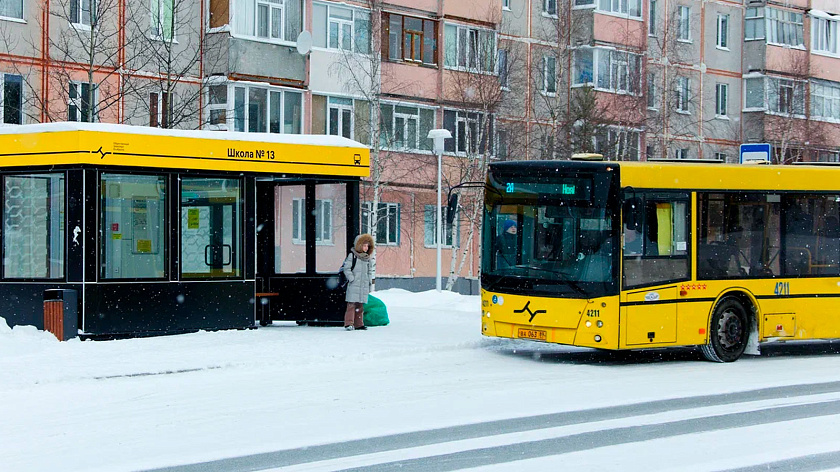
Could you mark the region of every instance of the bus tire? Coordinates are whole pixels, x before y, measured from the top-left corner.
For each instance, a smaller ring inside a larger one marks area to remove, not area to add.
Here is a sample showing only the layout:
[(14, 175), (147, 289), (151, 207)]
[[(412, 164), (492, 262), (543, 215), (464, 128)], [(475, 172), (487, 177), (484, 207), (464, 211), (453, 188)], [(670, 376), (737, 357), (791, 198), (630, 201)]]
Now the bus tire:
[(738, 299), (733, 297), (726, 297), (718, 303), (711, 320), (708, 343), (701, 346), (701, 351), (706, 359), (713, 362), (732, 362), (738, 359), (746, 349), (749, 333), (749, 321), (746, 309)]

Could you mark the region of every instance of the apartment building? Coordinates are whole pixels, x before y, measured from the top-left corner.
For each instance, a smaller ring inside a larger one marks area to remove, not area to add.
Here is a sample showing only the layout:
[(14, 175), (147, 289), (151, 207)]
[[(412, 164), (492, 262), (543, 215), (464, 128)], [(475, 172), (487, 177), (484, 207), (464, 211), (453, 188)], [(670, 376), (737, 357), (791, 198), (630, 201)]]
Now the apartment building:
[(714, 159), (737, 162), (741, 142), (767, 142), (773, 145), (775, 162), (836, 161), (840, 145), (837, 107), (840, 73), (836, 28), (840, 16), (840, 4), (830, 0), (803, 0), (780, 3), (751, 0), (736, 1), (664, 0), (501, 0), (500, 57), (514, 67), (500, 78), (508, 92), (498, 115), (499, 151), (519, 150), (518, 155), (539, 158), (568, 157), (572, 152), (591, 151), (622, 159), (670, 158), (675, 159)]

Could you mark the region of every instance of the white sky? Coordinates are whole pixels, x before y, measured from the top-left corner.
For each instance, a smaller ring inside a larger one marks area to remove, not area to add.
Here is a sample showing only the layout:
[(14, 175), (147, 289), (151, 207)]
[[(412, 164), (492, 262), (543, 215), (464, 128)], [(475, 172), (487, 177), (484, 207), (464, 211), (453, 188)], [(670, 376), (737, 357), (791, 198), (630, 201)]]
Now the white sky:
[[(280, 323), (266, 328), (102, 342), (56, 341), (51, 335), (26, 326), (10, 329), (0, 321), (0, 471), (119, 471), (178, 465), (362, 438), (504, 419), (678, 398), (840, 380), (840, 356), (830, 352), (819, 355), (792, 354), (744, 358), (732, 364), (711, 364), (690, 353), (662, 360), (651, 354), (630, 357), (560, 346), (481, 337), (479, 299), (450, 293), (389, 291), (375, 293), (388, 305), (391, 325), (362, 332)], [(574, 470), (671, 471), (722, 470), (840, 450), (840, 418), (832, 412), (824, 416), (633, 442), (483, 467), (475, 470)], [(682, 410), (483, 437), (299, 465), (276, 470), (334, 470), (567, 436), (606, 429), (655, 424), (749, 411), (840, 400), (840, 391)]]

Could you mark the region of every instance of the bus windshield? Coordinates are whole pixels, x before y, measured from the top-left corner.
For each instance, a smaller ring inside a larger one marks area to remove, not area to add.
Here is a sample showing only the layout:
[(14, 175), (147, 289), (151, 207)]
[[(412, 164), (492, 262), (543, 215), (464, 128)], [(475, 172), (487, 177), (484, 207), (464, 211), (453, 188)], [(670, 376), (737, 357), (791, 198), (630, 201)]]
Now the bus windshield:
[(614, 213), (607, 204), (608, 199), (595, 197), (597, 184), (595, 179), (588, 177), (537, 179), (532, 178), (514, 182), (507, 181), (495, 191), (488, 189), (486, 196), (482, 273), (482, 281), (485, 289), (517, 293), (537, 293), (550, 296), (586, 298), (605, 295), (617, 290), (617, 242)]

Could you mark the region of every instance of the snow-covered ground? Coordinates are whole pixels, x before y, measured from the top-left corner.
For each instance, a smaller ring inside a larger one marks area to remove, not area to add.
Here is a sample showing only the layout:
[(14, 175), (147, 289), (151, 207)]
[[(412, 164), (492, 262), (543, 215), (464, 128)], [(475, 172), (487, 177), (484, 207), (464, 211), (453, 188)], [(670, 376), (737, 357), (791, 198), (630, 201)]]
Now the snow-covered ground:
[[(357, 332), (282, 323), (254, 330), (216, 332), (103, 342), (59, 341), (29, 326), (10, 329), (0, 321), (0, 471), (123, 471), (181, 465), (346, 441), (548, 414), (558, 422), (569, 412), (625, 405), (631, 413), (637, 404), (659, 400), (750, 391), (771, 387), (840, 382), (840, 357), (832, 345), (814, 350), (784, 350), (727, 364), (705, 363), (695, 351), (686, 349), (625, 354), (481, 337), (479, 330), (479, 298), (448, 293), (389, 290), (375, 293), (388, 305), (391, 325)], [(551, 424), (513, 433), (500, 429), (457, 440), (444, 438), (421, 445), (374, 452), (348, 451), (342, 457), (292, 465), (283, 470), (335, 470), (452, 454), (480, 470), (704, 470), (721, 470), (819, 456), (840, 467), (840, 421), (840, 386), (773, 397), (713, 405), (706, 401), (671, 411), (647, 412), (572, 424)], [(520, 460), (469, 463), (469, 451), (527, 443), (533, 452), (564, 440), (568, 452), (523, 454)], [(755, 411), (778, 412), (778, 420), (738, 423), (719, 429), (697, 426), (696, 420), (721, 415), (722, 421)], [(570, 439), (601, 431), (631, 434), (629, 440), (610, 440), (581, 449), (568, 446)], [(688, 424), (685, 434), (657, 435), (653, 427), (670, 423)], [(805, 407), (825, 413), (799, 415), (783, 412)]]

